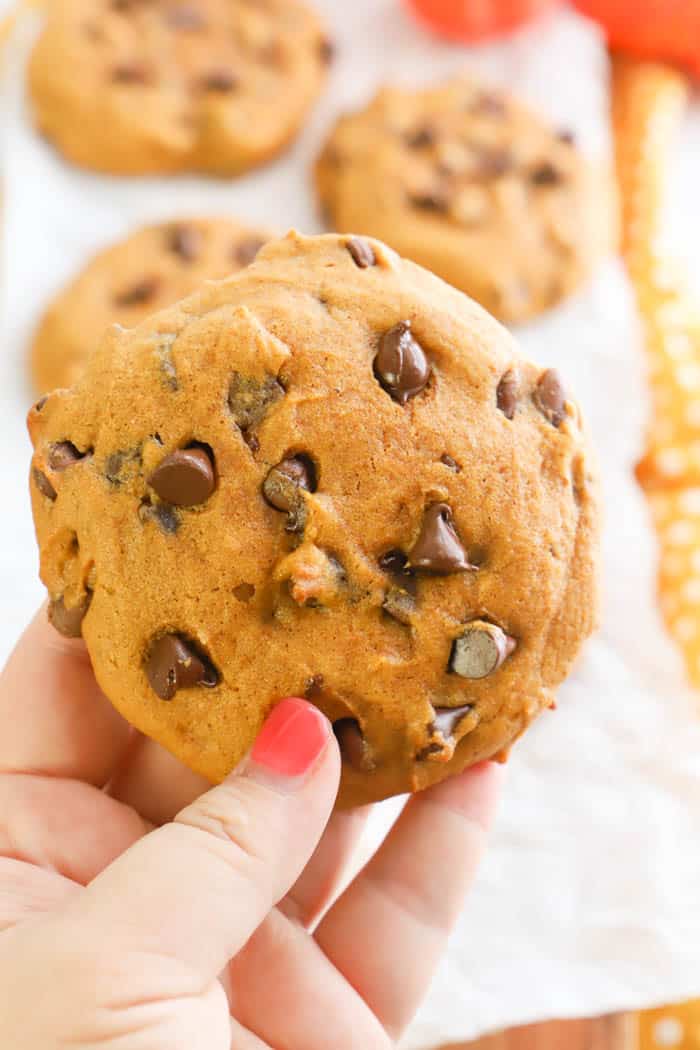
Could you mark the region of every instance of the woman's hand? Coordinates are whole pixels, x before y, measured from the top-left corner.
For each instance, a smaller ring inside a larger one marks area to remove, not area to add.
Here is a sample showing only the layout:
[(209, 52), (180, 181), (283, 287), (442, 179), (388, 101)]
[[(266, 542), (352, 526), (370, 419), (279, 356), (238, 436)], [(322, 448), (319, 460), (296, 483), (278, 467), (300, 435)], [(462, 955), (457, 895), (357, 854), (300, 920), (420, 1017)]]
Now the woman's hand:
[(98, 690), (84, 646), (58, 637), (40, 614), (24, 635), (0, 680), (0, 1047), (13, 1050), (311, 1050), (387, 1050), (405, 1027), (424, 993), (475, 870), (495, 800), (499, 770), (487, 763), (412, 798), (379, 852), (341, 893), (338, 887), (366, 813), (331, 813), (339, 776), (339, 755), (330, 725), (316, 709), (302, 700), (284, 700), (273, 710), (246, 762), (222, 785), (212, 789), (153, 742), (133, 732)]

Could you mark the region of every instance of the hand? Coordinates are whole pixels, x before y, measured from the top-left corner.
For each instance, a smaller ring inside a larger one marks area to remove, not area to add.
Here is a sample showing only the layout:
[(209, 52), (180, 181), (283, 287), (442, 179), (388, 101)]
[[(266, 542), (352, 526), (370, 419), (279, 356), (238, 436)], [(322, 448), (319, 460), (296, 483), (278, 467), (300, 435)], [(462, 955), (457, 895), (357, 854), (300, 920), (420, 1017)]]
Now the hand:
[(366, 813), (331, 813), (339, 776), (339, 754), (329, 722), (312, 706), (301, 700), (283, 700), (271, 713), (247, 761), (222, 785), (212, 789), (156, 744), (132, 731), (98, 691), (83, 644), (59, 638), (40, 614), (25, 633), (0, 680), (0, 1046), (11, 1050), (330, 1050), (387, 1050), (406, 1026), (426, 988), (475, 870), (497, 791), (500, 770), (488, 762), (411, 799), (383, 847), (342, 893), (338, 885)]

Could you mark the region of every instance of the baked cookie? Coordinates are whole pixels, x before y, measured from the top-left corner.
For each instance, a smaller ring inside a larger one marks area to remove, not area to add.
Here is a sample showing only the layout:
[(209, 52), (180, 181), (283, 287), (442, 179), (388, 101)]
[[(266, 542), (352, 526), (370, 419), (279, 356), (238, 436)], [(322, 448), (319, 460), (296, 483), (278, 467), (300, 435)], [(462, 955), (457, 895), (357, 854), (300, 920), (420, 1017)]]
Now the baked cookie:
[(29, 72), (30, 93), (38, 128), (72, 163), (103, 172), (130, 174), (200, 171), (223, 176), (243, 172), (275, 156), (296, 135), (322, 85), (333, 49), (315, 14), (299, 0), (51, 0), (45, 28), (33, 52)]
[(333, 720), (344, 758), (341, 805), (357, 804), (424, 787), (481, 759), (501, 754), (552, 699), (595, 619), (597, 543), (595, 488), (578, 410), (556, 376), (523, 358), (508, 333), (468, 298), (374, 240), (289, 235), (264, 247), (252, 266), (127, 331), (114, 327), (74, 388), (55, 392), (31, 410), (33, 507), (52, 622), (60, 632), (85, 638), (101, 688), (128, 720), (215, 782), (246, 754), (272, 705), (284, 695), (305, 695)]
[(542, 312), (578, 288), (613, 242), (614, 225), (610, 183), (588, 166), (568, 132), (553, 132), (540, 119), (515, 100), (465, 76), (422, 90), (383, 89), (363, 111), (342, 117), (331, 134), (316, 167), (318, 193), (331, 226), (343, 232), (355, 231), (383, 238), (399, 252), (430, 269), (477, 300), (498, 319), (517, 323)]
[(250, 263), (269, 236), (268, 232), (244, 226), (230, 219), (186, 218), (144, 228), (98, 254), (66, 289), (51, 303), (38, 328), (31, 352), (31, 369), (35, 387), (39, 393), (72, 385), (83, 370), (86, 361), (111, 323), (117, 322), (126, 327), (133, 327), (154, 312), (178, 301), (198, 289), (205, 280), (222, 278)]

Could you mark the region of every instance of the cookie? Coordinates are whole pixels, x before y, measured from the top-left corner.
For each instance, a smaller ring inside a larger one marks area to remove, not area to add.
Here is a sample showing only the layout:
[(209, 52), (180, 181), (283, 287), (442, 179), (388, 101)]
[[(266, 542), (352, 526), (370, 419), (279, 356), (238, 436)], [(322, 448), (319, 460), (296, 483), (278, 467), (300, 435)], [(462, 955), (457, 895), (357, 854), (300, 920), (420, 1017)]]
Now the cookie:
[(89, 356), (110, 324), (116, 322), (131, 328), (152, 313), (174, 303), (195, 291), (204, 280), (224, 277), (251, 262), (269, 234), (260, 230), (246, 227), (229, 219), (188, 218), (142, 229), (97, 255), (78, 276), (50, 305), (38, 328), (31, 352), (31, 369), (35, 387), (39, 393), (72, 385), (81, 373)]
[(549, 707), (596, 615), (597, 539), (596, 489), (580, 415), (557, 375), (523, 358), (508, 333), (468, 298), (376, 241), (291, 234), (264, 247), (252, 266), (125, 331), (114, 327), (74, 388), (55, 392), (30, 411), (32, 500), (51, 617), (58, 630), (85, 638), (101, 688), (127, 719), (214, 782), (240, 762), (277, 698), (304, 695), (332, 719), (344, 758), (340, 804), (362, 803), (424, 787), (487, 757), (503, 754), (541, 710)]
[(568, 130), (554, 131), (514, 99), (463, 76), (436, 87), (418, 90), (386, 88), (363, 110), (339, 119), (315, 167), (318, 192), (330, 225), (343, 232), (357, 232), (382, 238), (403, 255), (427, 267), (480, 302), (493, 315), (506, 322), (521, 322), (548, 309), (580, 287), (589, 277), (601, 256), (611, 247), (614, 228), (611, 182), (589, 168)]
[(73, 163), (94, 170), (119, 174), (201, 171), (223, 176), (245, 171), (275, 156), (295, 137), (324, 81), (332, 49), (316, 15), (299, 0), (164, 0), (52, 0), (44, 30), (34, 50), (29, 67), (29, 87), (37, 128)]

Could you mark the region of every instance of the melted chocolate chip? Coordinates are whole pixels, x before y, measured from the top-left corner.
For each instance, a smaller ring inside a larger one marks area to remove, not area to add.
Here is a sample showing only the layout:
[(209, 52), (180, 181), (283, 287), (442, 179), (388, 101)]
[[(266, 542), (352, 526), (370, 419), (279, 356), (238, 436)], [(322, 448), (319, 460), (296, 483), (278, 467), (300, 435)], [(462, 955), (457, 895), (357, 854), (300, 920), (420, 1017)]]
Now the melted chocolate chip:
[(435, 128), (430, 125), (423, 125), (409, 133), (406, 137), (406, 143), (410, 149), (421, 149), (433, 146), (437, 140), (437, 134)]
[(169, 9), (166, 13), (166, 22), (171, 28), (180, 30), (189, 31), (202, 29), (205, 25), (205, 21), (203, 15), (197, 10), (195, 6), (187, 5), (181, 5)]
[(543, 162), (531, 170), (529, 176), (530, 181), (533, 185), (540, 186), (550, 186), (558, 184), (563, 181), (563, 174), (550, 162)]
[(500, 178), (512, 171), (515, 165), (513, 156), (508, 149), (483, 149), (478, 156), (475, 172), (476, 176), (484, 180), (488, 180)]
[(182, 225), (178, 225), (171, 228), (168, 233), (168, 249), (185, 262), (194, 262), (200, 254), (202, 243), (201, 232), (196, 228)]
[(321, 695), (325, 681), (323, 674), (316, 674), (307, 680), (305, 688), (305, 698), (309, 700), (318, 699)]
[(534, 402), (539, 410), (554, 427), (559, 427), (566, 415), (566, 394), (560, 377), (556, 369), (548, 369), (540, 377), (533, 395)]
[(374, 373), (379, 382), (395, 401), (402, 405), (422, 391), (428, 383), (431, 373), (431, 367), (421, 346), (413, 336), (410, 321), (403, 321), (393, 327), (381, 337), (377, 354), (374, 361)]
[(52, 471), (61, 472), (83, 459), (87, 453), (82, 453), (69, 441), (64, 441), (51, 446), (48, 457), (48, 464)]
[(175, 508), (169, 504), (165, 503), (151, 504), (150, 497), (146, 497), (140, 504), (138, 514), (140, 521), (144, 523), (149, 520), (155, 520), (165, 534), (174, 535), (178, 530), (180, 523), (180, 518)]
[(115, 305), (120, 307), (142, 305), (152, 301), (157, 293), (160, 283), (159, 278), (153, 276), (147, 277), (125, 289), (116, 295), (114, 299)]
[(291, 532), (302, 532), (305, 524), (305, 507), (302, 492), (312, 492), (316, 490), (315, 470), (312, 462), (307, 457), (295, 456), (284, 460), (270, 470), (263, 484), (263, 493), (266, 500), (273, 508), (287, 513), (288, 517), (286, 529)]
[(357, 267), (363, 269), (376, 265), (376, 258), (374, 250), (371, 244), (365, 238), (353, 237), (346, 242), (346, 247)]
[(463, 634), (454, 641), (450, 657), (449, 670), (463, 678), (475, 680), (483, 678), (497, 671), (518, 644), (498, 626), (484, 621), (475, 621), (467, 625)]
[(571, 129), (562, 129), (557, 134), (557, 139), (564, 144), (569, 145), (574, 145), (576, 141), (576, 135)]
[(158, 639), (153, 645), (145, 663), (145, 671), (152, 689), (162, 700), (172, 700), (178, 690), (200, 685), (211, 688), (218, 684), (219, 676), (211, 664), (196, 648), (193, 643), (177, 634), (168, 634)]
[(105, 475), (108, 481), (115, 486), (119, 486), (122, 481), (121, 473), (126, 464), (141, 460), (141, 448), (140, 446), (133, 449), (116, 451), (108, 456), (105, 462)]
[(248, 603), (255, 597), (256, 589), (254, 585), (247, 583), (243, 583), (233, 588), (233, 594), (237, 600), (243, 603)]
[(471, 102), (469, 108), (471, 112), (486, 116), (503, 117), (507, 111), (507, 105), (505, 99), (495, 92), (481, 92), (475, 100)]
[(404, 552), (397, 549), (393, 549), (382, 555), (379, 559), (379, 565), (382, 570), (391, 575), (398, 575), (409, 571), (408, 559)]
[(438, 213), (445, 213), (448, 209), (449, 205), (449, 201), (446, 195), (442, 192), (436, 191), (412, 194), (410, 198), (411, 204), (416, 208), (422, 211), (428, 211)]
[(51, 501), (55, 501), (57, 497), (57, 493), (55, 489), (44, 472), (34, 466), (32, 472), (33, 480), (38, 490), (47, 498)]
[(211, 455), (204, 448), (198, 447), (177, 450), (164, 458), (148, 479), (148, 483), (165, 503), (181, 507), (190, 507), (204, 503), (211, 495), (215, 487), (215, 474)]
[(229, 384), (228, 401), (229, 408), (237, 425), (244, 431), (257, 424), (262, 420), (270, 406), (283, 397), (285, 392), (282, 386), (276, 377), (268, 375), (262, 381), (234, 372)]
[(204, 76), (201, 82), (202, 86), (206, 91), (220, 93), (228, 93), (233, 91), (238, 87), (240, 80), (238, 76), (231, 70), (222, 68), (223, 69), (213, 70)]
[(447, 504), (439, 503), (428, 507), (425, 512), (420, 534), (410, 554), (410, 564), (414, 569), (441, 575), (470, 570), (474, 568), (469, 561), (455, 529), (450, 508)]
[(497, 406), (507, 419), (512, 420), (515, 414), (518, 402), (520, 383), (520, 378), (516, 369), (512, 368), (506, 371), (500, 381), (497, 390)]
[(431, 727), (433, 731), (441, 736), (447, 742), (452, 738), (456, 729), (465, 716), (469, 714), (473, 711), (473, 705), (465, 705), (453, 708), (444, 708), (434, 707), (435, 716)]
[(446, 453), (443, 453), (441, 457), (441, 463), (447, 467), (455, 473), (460, 473), (462, 468), (453, 457)]
[(254, 237), (248, 237), (238, 242), (234, 247), (233, 258), (240, 266), (246, 266), (253, 262), (265, 242), (262, 238)]
[(82, 636), (82, 623), (89, 608), (92, 598), (92, 592), (88, 591), (77, 605), (67, 608), (62, 596), (51, 601), (48, 608), (48, 618), (54, 629), (64, 636), (70, 638), (78, 638)]
[(336, 53), (336, 48), (334, 43), (329, 37), (324, 37), (320, 40), (318, 50), (319, 56), (323, 64), (329, 65), (335, 57)]
[(374, 767), (367, 743), (357, 720), (352, 718), (343, 718), (333, 723), (333, 729), (337, 739), (343, 761), (357, 771), (362, 772), (371, 772)]
[(41, 412), (48, 400), (48, 395), (44, 395), (34, 404), (33, 408), (37, 413)]
[(114, 82), (126, 85), (144, 85), (150, 82), (151, 77), (151, 73), (149, 69), (145, 64), (135, 61), (133, 62), (123, 62), (114, 67), (112, 71), (112, 79)]

